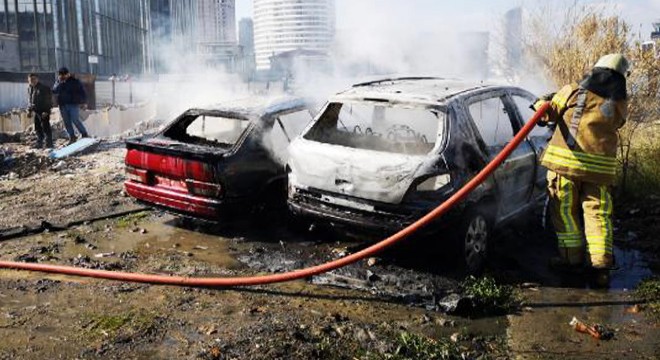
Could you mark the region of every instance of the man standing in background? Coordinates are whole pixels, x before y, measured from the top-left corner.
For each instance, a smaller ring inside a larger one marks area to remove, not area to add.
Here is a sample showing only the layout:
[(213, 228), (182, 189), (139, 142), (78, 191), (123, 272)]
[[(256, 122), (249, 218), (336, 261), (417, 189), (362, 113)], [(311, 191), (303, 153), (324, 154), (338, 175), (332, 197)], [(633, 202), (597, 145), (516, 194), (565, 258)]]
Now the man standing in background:
[(53, 88), (53, 93), (57, 94), (57, 100), (61, 115), (67, 132), (69, 136), (69, 144), (73, 143), (77, 140), (74, 129), (74, 124), (80, 133), (81, 137), (85, 138), (89, 136), (80, 118), (80, 106), (86, 106), (86, 94), (81, 82), (72, 75), (66, 67), (58, 69), (58, 79)]
[(36, 148), (42, 148), (45, 138), (46, 144), (46, 148), (53, 148), (53, 144), (52, 133), (50, 125), (50, 115), (52, 107), (52, 93), (49, 87), (39, 82), (38, 74), (32, 73), (28, 75), (28, 106), (29, 116), (34, 116), (34, 122), (37, 139)]

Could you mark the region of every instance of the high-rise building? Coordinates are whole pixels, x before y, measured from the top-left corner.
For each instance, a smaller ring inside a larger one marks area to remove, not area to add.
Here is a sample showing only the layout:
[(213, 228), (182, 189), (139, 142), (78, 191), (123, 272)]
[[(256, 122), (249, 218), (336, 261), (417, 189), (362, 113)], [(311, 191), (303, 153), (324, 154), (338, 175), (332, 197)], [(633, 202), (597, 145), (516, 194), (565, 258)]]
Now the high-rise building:
[(196, 19), (196, 37), (198, 42), (213, 42), (236, 43), (235, 0), (195, 0), (197, 14)]
[(508, 11), (505, 15), (504, 22), (505, 49), (506, 62), (505, 66), (507, 71), (513, 71), (522, 65), (523, 57), (523, 16), (521, 6)]
[(659, 20), (655, 22), (654, 21), (653, 26), (654, 30), (651, 35), (651, 39), (654, 40), (660, 40), (660, 20)]
[(323, 52), (328, 53), (334, 40), (335, 28), (335, 11), (334, 0), (254, 0), (254, 35), (257, 70), (269, 70), (271, 66), (270, 61), (271, 57), (293, 50), (302, 50)]
[(237, 70), (241, 56), (236, 37), (235, 6), (235, 0), (196, 0), (195, 39), (197, 48), (196, 51), (200, 59), (205, 65), (215, 67), (222, 67), (229, 72), (233, 72)]
[(140, 73), (150, 71), (151, 67), (149, 32), (150, 5), (148, 0), (120, 1), (96, 0), (58, 0), (0, 1), (0, 30), (19, 36), (20, 71), (53, 71), (59, 67), (66, 66), (77, 72), (90, 72), (106, 74), (117, 73)]
[(248, 18), (242, 18), (239, 23), (239, 44), (243, 49), (244, 53), (249, 54), (254, 54), (254, 32), (253, 23), (252, 19)]
[(244, 18), (239, 21), (239, 45), (241, 49), (243, 57), (242, 68), (242, 72), (246, 75), (251, 75), (254, 71), (256, 67), (255, 59), (254, 36), (253, 20), (249, 18)]

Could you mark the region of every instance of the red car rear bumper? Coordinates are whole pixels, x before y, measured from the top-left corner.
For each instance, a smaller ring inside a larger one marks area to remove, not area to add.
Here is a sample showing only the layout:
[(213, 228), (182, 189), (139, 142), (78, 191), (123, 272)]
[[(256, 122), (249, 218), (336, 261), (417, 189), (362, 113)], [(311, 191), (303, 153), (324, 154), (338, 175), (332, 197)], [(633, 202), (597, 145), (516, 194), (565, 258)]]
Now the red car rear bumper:
[(196, 196), (166, 189), (147, 185), (129, 180), (124, 183), (125, 190), (131, 196), (141, 201), (175, 211), (193, 216), (212, 219), (217, 218), (220, 214), (220, 210), (223, 206), (223, 202), (205, 197)]

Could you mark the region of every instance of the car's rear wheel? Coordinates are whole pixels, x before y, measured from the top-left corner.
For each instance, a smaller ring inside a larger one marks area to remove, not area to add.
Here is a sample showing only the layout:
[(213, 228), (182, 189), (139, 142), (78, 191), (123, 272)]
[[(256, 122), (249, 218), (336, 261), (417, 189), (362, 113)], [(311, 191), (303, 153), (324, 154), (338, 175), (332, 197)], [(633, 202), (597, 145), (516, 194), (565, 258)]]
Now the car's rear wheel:
[(492, 227), (490, 219), (484, 210), (479, 208), (475, 208), (466, 211), (456, 236), (456, 253), (460, 271), (469, 274), (477, 274), (484, 270), (487, 258), (489, 242), (491, 238)]

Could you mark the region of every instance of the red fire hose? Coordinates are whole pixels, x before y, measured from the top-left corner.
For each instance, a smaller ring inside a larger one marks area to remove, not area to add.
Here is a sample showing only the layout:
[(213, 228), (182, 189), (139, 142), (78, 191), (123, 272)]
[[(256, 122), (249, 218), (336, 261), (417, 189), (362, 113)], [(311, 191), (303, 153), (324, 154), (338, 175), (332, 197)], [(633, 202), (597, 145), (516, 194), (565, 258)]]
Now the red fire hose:
[(371, 256), (401, 241), (446, 212), (463, 199), (486, 179), (515, 149), (524, 139), (548, 109), (549, 104), (545, 103), (530, 120), (495, 158), (471, 180), (446, 201), (417, 221), (393, 235), (369, 247), (348, 256), (326, 263), (285, 273), (259, 276), (227, 278), (192, 278), (186, 277), (120, 272), (88, 269), (65, 266), (4, 261), (0, 261), (0, 268), (35, 271), (68, 275), (99, 278), (130, 282), (185, 286), (208, 287), (229, 287), (259, 285), (290, 281), (309, 277), (334, 270), (348, 265)]

